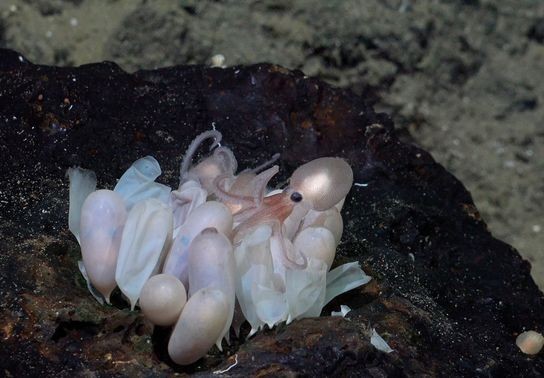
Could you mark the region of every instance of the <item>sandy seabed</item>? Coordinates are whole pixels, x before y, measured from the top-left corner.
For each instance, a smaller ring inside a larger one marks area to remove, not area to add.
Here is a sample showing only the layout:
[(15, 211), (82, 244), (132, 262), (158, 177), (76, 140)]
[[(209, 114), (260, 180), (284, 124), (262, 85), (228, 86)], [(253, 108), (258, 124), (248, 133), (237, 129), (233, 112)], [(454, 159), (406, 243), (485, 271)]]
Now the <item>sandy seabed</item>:
[(375, 105), (376, 109), (391, 114), (403, 135), (432, 153), (435, 159), (456, 175), (470, 191), (479, 210), (494, 236), (513, 245), (532, 265), (532, 275), (540, 287), (544, 288), (544, 86), (542, 66), (544, 59), (544, 2), (528, 0), (454, 0), (437, 2), (432, 0), (288, 1), (216, 2), (156, 0), (5, 0), (0, 3), (0, 46), (18, 50), (34, 63), (66, 66), (108, 60), (114, 61), (128, 71), (180, 64), (211, 63), (212, 55), (223, 54), (227, 65), (269, 62), (304, 71), (307, 75), (318, 76), (332, 84), (351, 89)]

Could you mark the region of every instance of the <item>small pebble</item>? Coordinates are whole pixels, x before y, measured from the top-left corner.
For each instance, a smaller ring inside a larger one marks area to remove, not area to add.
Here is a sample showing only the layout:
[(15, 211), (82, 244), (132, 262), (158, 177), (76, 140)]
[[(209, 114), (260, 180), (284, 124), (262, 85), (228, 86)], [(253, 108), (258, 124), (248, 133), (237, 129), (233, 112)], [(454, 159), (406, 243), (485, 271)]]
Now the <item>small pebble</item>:
[(521, 333), (516, 339), (516, 344), (524, 354), (535, 355), (539, 353), (542, 349), (544, 345), (544, 336), (536, 331), (531, 330)]
[(225, 59), (224, 55), (220, 54), (215, 54), (217, 55), (212, 56), (211, 61), (211, 67), (217, 67), (224, 68), (225, 66)]

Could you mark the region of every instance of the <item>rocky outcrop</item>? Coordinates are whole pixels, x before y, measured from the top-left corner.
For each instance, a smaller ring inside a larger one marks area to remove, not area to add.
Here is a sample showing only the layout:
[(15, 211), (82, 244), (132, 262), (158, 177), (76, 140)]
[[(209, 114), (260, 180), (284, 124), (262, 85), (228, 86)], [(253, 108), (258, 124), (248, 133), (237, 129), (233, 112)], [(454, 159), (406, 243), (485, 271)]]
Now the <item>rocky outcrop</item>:
[[(464, 186), (424, 151), (399, 140), (388, 115), (374, 112), (361, 97), (277, 66), (265, 64), (222, 69), (199, 66), (180, 66), (128, 74), (112, 63), (92, 64), (74, 68), (35, 66), (16, 52), (0, 49), (0, 182), (0, 261), (1, 319), (0, 369), (9, 376), (93, 374), (162, 376), (180, 372), (210, 375), (237, 362), (224, 376), (270, 375), (347, 376), (538, 376), (544, 369), (544, 355), (526, 357), (515, 345), (515, 337), (526, 328), (542, 331), (544, 323), (544, 297), (529, 275), (530, 267), (511, 246), (492, 238)], [(246, 341), (247, 328), (223, 354), (216, 350), (192, 366), (180, 368), (169, 361), (165, 351), (168, 329), (153, 329), (138, 311), (131, 312), (119, 294), (113, 296), (113, 306), (100, 306), (88, 293), (76, 265), (80, 249), (67, 228), (68, 188), (65, 170), (75, 164), (96, 171), (100, 187), (112, 187), (122, 172), (135, 160), (150, 153), (161, 162), (164, 183), (175, 184), (182, 155), (193, 136), (214, 126), (224, 134), (223, 142), (235, 152), (241, 167), (254, 166), (280, 151), (281, 174), (274, 183), (280, 186), (296, 166), (319, 156), (342, 156), (352, 164), (356, 182), (344, 206), (345, 233), (337, 255), (337, 262), (357, 260), (374, 279), (367, 285), (339, 297), (326, 307), (323, 316), (345, 303), (353, 309), (345, 319), (327, 316), (299, 321), (262, 332)], [(387, 355), (370, 345), (369, 330), (374, 327), (395, 351)]]

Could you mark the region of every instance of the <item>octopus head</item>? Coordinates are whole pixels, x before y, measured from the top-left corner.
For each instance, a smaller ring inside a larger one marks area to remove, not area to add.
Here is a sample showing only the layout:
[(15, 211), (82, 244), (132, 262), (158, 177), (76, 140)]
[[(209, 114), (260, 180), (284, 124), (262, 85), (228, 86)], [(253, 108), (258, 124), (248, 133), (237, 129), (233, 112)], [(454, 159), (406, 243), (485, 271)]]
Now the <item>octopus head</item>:
[(297, 203), (303, 201), (308, 204), (311, 209), (318, 211), (324, 211), (331, 208), (337, 203), (341, 201), (348, 193), (353, 183), (353, 173), (351, 168), (347, 162), (341, 158), (331, 157), (323, 157), (311, 161), (303, 165), (296, 169), (291, 177), (289, 186), (286, 191), (291, 201)]

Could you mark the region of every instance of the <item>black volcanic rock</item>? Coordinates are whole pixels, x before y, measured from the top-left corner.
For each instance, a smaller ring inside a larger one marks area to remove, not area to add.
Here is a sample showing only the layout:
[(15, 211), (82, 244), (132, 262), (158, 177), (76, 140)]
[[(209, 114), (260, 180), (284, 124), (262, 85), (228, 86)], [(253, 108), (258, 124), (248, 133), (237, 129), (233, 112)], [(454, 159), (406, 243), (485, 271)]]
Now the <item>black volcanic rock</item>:
[[(128, 74), (113, 63), (92, 64), (74, 68), (35, 66), (14, 51), (0, 50), (0, 235), (0, 271), (1, 317), (0, 370), (8, 376), (70, 376), (96, 373), (107, 376), (165, 376), (176, 371), (208, 375), (237, 361), (237, 365), (223, 375), (392, 376), (540, 376), (544, 370), (544, 354), (531, 357), (522, 354), (515, 345), (515, 336), (525, 329), (544, 330), (544, 297), (529, 276), (530, 267), (513, 248), (491, 236), (464, 186), (431, 158), (427, 152), (399, 140), (387, 115), (374, 112), (361, 98), (284, 68), (267, 64), (222, 69), (199, 66), (180, 66)], [(174, 366), (164, 353), (168, 330), (151, 327), (138, 311), (131, 313), (119, 295), (114, 296), (114, 306), (100, 306), (88, 293), (76, 266), (80, 248), (67, 229), (68, 187), (65, 170), (76, 164), (96, 171), (100, 187), (111, 187), (134, 160), (149, 154), (156, 157), (164, 170), (160, 181), (175, 186), (181, 157), (193, 136), (215, 125), (224, 135), (223, 143), (233, 150), (242, 168), (254, 166), (280, 151), (280, 173), (275, 183), (282, 184), (297, 166), (319, 156), (343, 156), (352, 164), (356, 182), (344, 206), (345, 232), (336, 261), (358, 260), (374, 279), (368, 285), (341, 296), (325, 308), (324, 315), (344, 303), (353, 309), (346, 318), (326, 317), (302, 320), (261, 332), (249, 340), (237, 337), (224, 354), (216, 350), (190, 367)], [(389, 355), (378, 351), (369, 342), (369, 328), (376, 328), (395, 351)]]

